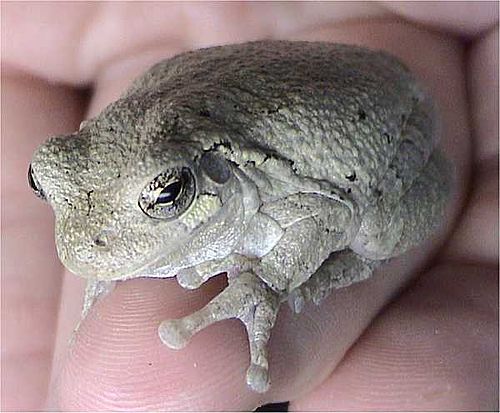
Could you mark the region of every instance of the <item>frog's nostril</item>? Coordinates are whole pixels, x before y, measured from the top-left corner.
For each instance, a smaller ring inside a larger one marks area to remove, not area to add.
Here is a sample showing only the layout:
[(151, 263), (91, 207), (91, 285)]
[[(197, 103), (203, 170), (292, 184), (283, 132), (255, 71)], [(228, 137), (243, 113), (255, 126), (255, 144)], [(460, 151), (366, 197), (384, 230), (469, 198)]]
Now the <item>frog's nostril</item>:
[(102, 230), (98, 235), (93, 238), (93, 244), (98, 247), (103, 248), (108, 246), (116, 236), (116, 235), (115, 231), (109, 230)]
[(94, 244), (99, 247), (105, 247), (107, 244), (106, 240), (99, 236), (98, 236), (94, 238)]

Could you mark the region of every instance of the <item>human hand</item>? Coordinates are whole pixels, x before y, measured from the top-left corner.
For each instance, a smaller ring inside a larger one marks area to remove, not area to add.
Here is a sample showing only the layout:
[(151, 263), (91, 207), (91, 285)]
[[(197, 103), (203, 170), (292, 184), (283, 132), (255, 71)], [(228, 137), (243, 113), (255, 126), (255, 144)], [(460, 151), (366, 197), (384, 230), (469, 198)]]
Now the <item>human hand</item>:
[[(263, 403), (291, 400), (290, 409), (311, 410), (460, 410), (498, 409), (498, 329), (497, 265), (498, 261), (498, 143), (497, 4), (333, 3), (206, 3), (202, 4), (150, 3), (2, 4), (3, 181), (2, 386), (2, 410), (40, 410), (45, 404), (65, 410), (250, 410)], [(224, 322), (200, 332), (183, 351), (172, 351), (161, 343), (156, 333), (160, 321), (181, 316), (201, 307), (224, 286), (220, 276), (196, 292), (181, 289), (174, 280), (139, 279), (121, 283), (113, 293), (98, 303), (82, 326), (68, 353), (68, 339), (79, 318), (84, 281), (65, 274), (55, 255), (51, 210), (36, 200), (26, 182), (27, 165), (36, 146), (52, 134), (74, 131), (82, 118), (95, 115), (151, 64), (180, 52), (213, 44), (238, 42), (266, 37), (354, 43), (386, 50), (400, 57), (427, 85), (439, 104), (443, 121), (442, 145), (457, 167), (458, 191), (452, 203), (448, 225), (436, 239), (383, 267), (371, 280), (335, 292), (319, 307), (310, 304), (296, 317), (284, 306), (270, 340), (271, 391), (260, 396), (244, 386), (248, 355), (244, 329), (235, 321)], [(434, 30), (400, 20), (399, 12), (413, 21), (430, 23)], [(80, 86), (91, 87), (89, 96)]]

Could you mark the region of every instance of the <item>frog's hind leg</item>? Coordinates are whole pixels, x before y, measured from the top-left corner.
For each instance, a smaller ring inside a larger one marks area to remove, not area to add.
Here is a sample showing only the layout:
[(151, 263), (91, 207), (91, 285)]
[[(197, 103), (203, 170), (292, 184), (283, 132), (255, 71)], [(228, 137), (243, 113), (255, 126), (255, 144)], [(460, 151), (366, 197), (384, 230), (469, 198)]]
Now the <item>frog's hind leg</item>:
[(403, 191), (399, 197), (383, 199), (371, 209), (366, 211), (359, 231), (354, 241), (350, 246), (352, 250), (365, 257), (376, 260), (387, 259), (401, 254), (424, 241), (439, 227), (443, 219), (447, 203), (450, 197), (452, 176), (450, 167), (446, 159), (438, 152), (434, 152), (425, 166), (410, 185)]
[(383, 179), (374, 192), (374, 199), (371, 205), (364, 211), (360, 228), (353, 242), (349, 245), (349, 249), (331, 254), (314, 275), (301, 286), (290, 292), (289, 303), (293, 310), (299, 312), (305, 302), (312, 300), (317, 304), (335, 288), (341, 288), (369, 277), (378, 264), (387, 259), (402, 254), (428, 237), (440, 225), (449, 196), (452, 177), (450, 165), (438, 150), (433, 149), (436, 131), (432, 116), (426, 104), (417, 104), (412, 114), (407, 120), (398, 149)]
[(199, 311), (179, 319), (163, 321), (159, 328), (159, 335), (164, 344), (173, 349), (179, 349), (185, 346), (194, 334), (213, 323), (230, 318), (238, 318), (243, 322), (247, 330), (250, 347), (251, 364), (247, 371), (247, 383), (256, 392), (266, 392), (269, 386), (269, 379), (267, 353), (267, 344), (280, 304), (280, 296), (266, 285), (262, 280), (252, 273), (246, 271), (230, 281), (228, 287)]
[(306, 302), (312, 301), (317, 305), (335, 289), (346, 287), (354, 283), (362, 281), (370, 277), (380, 262), (366, 259), (350, 250), (345, 250), (332, 253), (329, 257), (313, 275), (302, 285), (290, 292), (288, 299), (289, 307), (296, 313), (300, 312)]
[(305, 302), (312, 300), (317, 304), (334, 289), (341, 288), (369, 277), (377, 266), (385, 260), (403, 253), (424, 240), (437, 228), (444, 214), (447, 199), (449, 195), (450, 173), (446, 161), (436, 151), (431, 156), (426, 166), (399, 199), (398, 198), (387, 204), (381, 203), (364, 217), (360, 230), (351, 246), (352, 250), (347, 249), (339, 252), (332, 253), (313, 276), (302, 285), (289, 293), (288, 301), (293, 311), (300, 312)]
[(383, 178), (374, 189), (371, 205), (365, 209), (359, 232), (350, 247), (363, 256), (372, 259), (385, 259), (399, 255), (421, 242), (434, 232), (442, 220), (447, 202), (450, 197), (452, 182), (452, 167), (435, 146), (438, 132), (431, 104), (425, 100), (417, 102), (413, 111), (404, 124), (397, 150), (386, 171)]

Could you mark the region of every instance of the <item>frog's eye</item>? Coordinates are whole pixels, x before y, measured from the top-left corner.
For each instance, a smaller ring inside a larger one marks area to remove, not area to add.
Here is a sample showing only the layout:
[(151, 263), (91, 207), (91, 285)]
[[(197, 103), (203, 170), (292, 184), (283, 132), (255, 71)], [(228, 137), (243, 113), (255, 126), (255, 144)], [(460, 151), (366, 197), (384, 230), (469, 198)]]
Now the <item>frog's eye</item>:
[(170, 169), (160, 174), (151, 181), (142, 191), (139, 200), (139, 205), (142, 211), (147, 215), (153, 218), (162, 219), (174, 219), (183, 213), (191, 204), (194, 198), (195, 192), (195, 180), (193, 175), (189, 168), (178, 168)]
[(30, 163), (28, 170), (28, 181), (29, 185), (34, 192), (36, 196), (40, 198), (45, 200), (46, 198), (44, 193), (38, 181), (33, 173), (32, 167)]

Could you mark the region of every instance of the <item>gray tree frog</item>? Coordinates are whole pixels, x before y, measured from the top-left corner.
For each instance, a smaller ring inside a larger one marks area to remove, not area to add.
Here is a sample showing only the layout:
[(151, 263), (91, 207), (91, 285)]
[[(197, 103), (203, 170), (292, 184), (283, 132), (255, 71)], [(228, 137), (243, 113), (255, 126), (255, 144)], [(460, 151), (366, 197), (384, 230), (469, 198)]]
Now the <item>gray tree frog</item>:
[(310, 300), (317, 304), (334, 289), (368, 278), (379, 263), (404, 252), (430, 235), (442, 218), (449, 193), (450, 175), (446, 160), (435, 148), (437, 131), (433, 105), (407, 69), (390, 55), (354, 46), (316, 42), (262, 41), (190, 51), (154, 65), (117, 100), (71, 135), (53, 137), (37, 149), (29, 169), (29, 183), (53, 207), (56, 222), (55, 229), (58, 254), (67, 269), (88, 279), (83, 314), (110, 282), (138, 277), (175, 277), (184, 288), (196, 288), (215, 275), (226, 272), (229, 286), (202, 309), (181, 319), (165, 320), (159, 327), (159, 337), (170, 348), (181, 349), (196, 332), (219, 320), (239, 318), (247, 328), (251, 360), (245, 380), (254, 391), (265, 392), (269, 386), (267, 344), (281, 303), (287, 301), (296, 313)]

